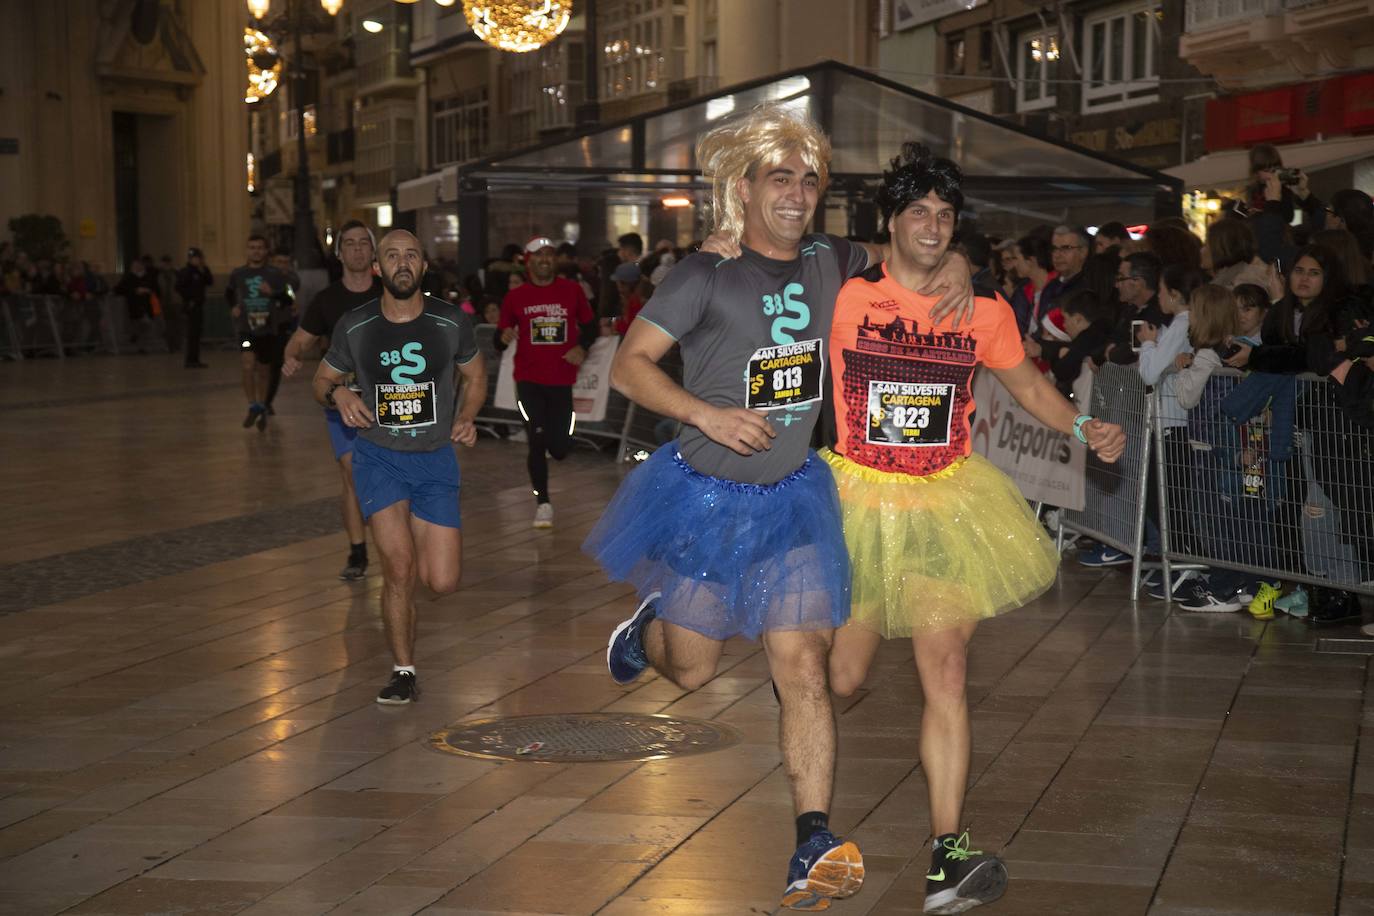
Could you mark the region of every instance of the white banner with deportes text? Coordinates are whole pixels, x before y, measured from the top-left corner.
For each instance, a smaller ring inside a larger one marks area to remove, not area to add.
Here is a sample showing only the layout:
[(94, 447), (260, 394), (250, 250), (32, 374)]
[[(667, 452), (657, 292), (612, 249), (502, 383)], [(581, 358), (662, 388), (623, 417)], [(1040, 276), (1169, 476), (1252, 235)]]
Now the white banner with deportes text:
[(1024, 497), (1030, 500), (1073, 510), (1082, 510), (1085, 502), (1085, 479), (1086, 447), (1070, 435), (1051, 430), (1033, 417), (1015, 401), (993, 373), (979, 368), (972, 387), (977, 410), (971, 432), (972, 447), (1010, 477)]
[[(579, 368), (576, 382), (573, 387), (574, 411), (579, 422), (597, 422), (605, 419), (610, 391), (610, 367), (619, 343), (619, 336), (601, 336), (594, 344)], [(513, 376), (514, 346), (507, 348), (501, 355), (493, 406), (501, 409), (518, 410), (516, 388)]]

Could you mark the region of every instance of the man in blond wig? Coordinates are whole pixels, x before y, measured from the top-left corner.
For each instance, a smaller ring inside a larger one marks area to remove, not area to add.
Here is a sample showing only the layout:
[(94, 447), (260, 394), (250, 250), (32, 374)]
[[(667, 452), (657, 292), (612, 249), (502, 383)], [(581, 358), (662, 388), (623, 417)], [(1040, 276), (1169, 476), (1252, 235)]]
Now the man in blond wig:
[[(826, 663), (834, 629), (849, 617), (849, 567), (831, 469), (808, 448), (824, 394), (826, 345), (839, 287), (881, 257), (880, 249), (806, 231), (828, 179), (829, 142), (812, 121), (784, 104), (766, 105), (703, 136), (696, 155), (712, 182), (717, 239), (740, 249), (738, 258), (698, 252), (676, 266), (632, 324), (612, 366), (612, 383), (638, 404), (684, 423), (680, 439), (661, 448), (627, 478), (584, 545), (616, 580), (632, 582), (643, 600), (636, 612), (613, 632), (608, 649), (608, 667), (617, 683), (628, 684), (650, 665), (684, 689), (697, 689), (714, 676), (725, 640), (737, 635), (762, 640), (781, 707), (781, 749), (793, 796), (798, 833), (781, 904), (797, 910), (820, 910), (858, 890), (865, 874), (859, 849), (828, 830), (836, 741)], [(681, 345), (685, 382), (676, 385), (657, 364), (674, 344)], [(967, 264), (961, 260), (949, 269), (961, 306), (969, 288)]]

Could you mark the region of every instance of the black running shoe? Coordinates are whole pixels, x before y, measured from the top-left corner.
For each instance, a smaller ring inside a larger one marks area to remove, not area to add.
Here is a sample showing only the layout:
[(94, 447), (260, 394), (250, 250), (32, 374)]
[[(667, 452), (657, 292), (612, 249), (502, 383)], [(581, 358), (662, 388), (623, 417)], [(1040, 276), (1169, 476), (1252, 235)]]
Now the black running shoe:
[(261, 410), (255, 407), (250, 407), (248, 412), (241, 425), (245, 429), (251, 428), (256, 422), (260, 422), (259, 418)]
[(979, 905), (995, 901), (1004, 893), (1008, 878), (1004, 863), (997, 856), (969, 849), (969, 836), (967, 832), (956, 839), (952, 834), (937, 839), (933, 853), (931, 869), (927, 876), (927, 886), (923, 912), (927, 914), (958, 914)]
[(256, 425), (258, 430), (261, 431), (266, 430), (268, 413), (269, 408), (258, 413), (256, 420)]
[(368, 562), (366, 558), (361, 558), (350, 556), (346, 565), (340, 573), (338, 579), (345, 581), (359, 581), (365, 578)]
[(417, 679), (415, 674), (405, 671), (395, 671), (387, 686), (382, 689), (377, 696), (376, 702), (385, 705), (403, 705), (418, 700), (419, 694)]

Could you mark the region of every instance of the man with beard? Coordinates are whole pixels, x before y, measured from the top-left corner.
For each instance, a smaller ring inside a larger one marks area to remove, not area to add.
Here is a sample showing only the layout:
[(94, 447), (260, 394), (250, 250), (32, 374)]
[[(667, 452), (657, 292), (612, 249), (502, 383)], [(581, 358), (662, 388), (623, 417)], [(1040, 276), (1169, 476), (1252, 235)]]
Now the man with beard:
[[(486, 396), (486, 374), (470, 320), (457, 306), (422, 294), (419, 283), (427, 266), (417, 237), (404, 230), (394, 230), (382, 238), (376, 254), (384, 295), (344, 315), (337, 324), (329, 351), (313, 379), (314, 395), (321, 404), (338, 410), (344, 424), (359, 431), (354, 443), (353, 476), (359, 504), (383, 563), (383, 619), (394, 662), (392, 679), (377, 695), (378, 704), (406, 704), (419, 697), (414, 655), (416, 620), (414, 594), (417, 577), (436, 594), (448, 594), (457, 589), (461, 570), (460, 475), (452, 442), (470, 446), (476, 442), (475, 418)], [(355, 373), (361, 395), (344, 386), (347, 374)], [(454, 366), (467, 385), (459, 405)]]
[[(304, 355), (320, 341), (327, 351), (333, 331), (339, 320), (349, 312), (377, 299), (382, 293), (381, 281), (372, 273), (376, 247), (371, 231), (361, 221), (351, 220), (343, 225), (338, 236), (337, 251), (343, 266), (342, 278), (317, 294), (311, 302), (286, 348), (283, 375), (290, 377), (299, 371)], [(343, 482), (342, 511), (345, 528), (350, 540), (350, 555), (339, 578), (346, 581), (362, 580), (365, 576), (367, 565), (366, 530), (353, 486), (352, 457), (356, 429), (345, 425), (337, 409), (325, 407), (325, 417), (335, 459), (339, 466)]]
[(527, 466), (536, 502), (533, 528), (553, 528), (553, 511), (548, 492), (548, 466), (546, 454), (560, 461), (571, 451), (574, 419), (572, 391), (578, 369), (599, 333), (596, 318), (579, 284), (557, 274), (556, 248), (552, 240), (542, 236), (531, 239), (525, 246), (528, 283), (509, 291), (503, 299), (498, 327), (502, 349), (515, 340), (514, 370), (519, 410), (525, 422), (528, 442)]

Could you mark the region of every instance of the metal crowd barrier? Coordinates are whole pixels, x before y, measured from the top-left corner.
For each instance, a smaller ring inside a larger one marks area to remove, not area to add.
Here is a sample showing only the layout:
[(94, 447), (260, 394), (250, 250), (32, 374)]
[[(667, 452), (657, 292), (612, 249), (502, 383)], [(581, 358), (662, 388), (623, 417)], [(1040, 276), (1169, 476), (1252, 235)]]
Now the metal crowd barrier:
[[(632, 403), (618, 392), (612, 390), (609, 395), (605, 420), (593, 422), (578, 422), (575, 437), (596, 448), (603, 442), (615, 445), (619, 462), (635, 460), (640, 452), (649, 451), (676, 436), (677, 423)], [(478, 346), (486, 361), (488, 379), (487, 399), (477, 418), (478, 429), (489, 435), (505, 438), (520, 430), (524, 424), (519, 411), (495, 407), (495, 402), (500, 360), (511, 353), (510, 349), (499, 351), (495, 348), (496, 326), (482, 324), (475, 327)], [(682, 378), (680, 351), (674, 347), (658, 365), (679, 383)]]
[(83, 300), (73, 300), (64, 296), (11, 294), (0, 299), (0, 357), (17, 360), (47, 357), (64, 358), (69, 355), (100, 352), (105, 353), (121, 353), (120, 329), (127, 326), (123, 298), (111, 295), (103, 295)]
[[(1161, 449), (1157, 461), (1161, 481), (1163, 561), (1166, 572), (1176, 562), (1202, 564), (1266, 579), (1279, 579), (1374, 595), (1374, 431), (1351, 423), (1335, 399), (1335, 383), (1315, 375), (1284, 376), (1221, 370), (1208, 379), (1197, 406), (1187, 412), (1186, 449)], [(1160, 425), (1154, 435), (1165, 435)]]
[(1093, 379), (1090, 414), (1121, 426), (1127, 437), (1126, 450), (1115, 464), (1087, 461), (1085, 485), (1085, 505), (1081, 511), (1061, 510), (1058, 539), (1062, 550), (1065, 531), (1083, 535), (1132, 556), (1132, 594), (1138, 591), (1143, 567), (1147, 566), (1144, 553), (1147, 492), (1147, 456), (1153, 440), (1153, 417), (1154, 403), (1136, 367), (1108, 364), (1101, 367)]
[(1124, 427), (1128, 448), (1117, 464), (1088, 463), (1084, 510), (1060, 512), (1059, 540), (1062, 547), (1065, 532), (1081, 534), (1132, 556), (1132, 594), (1137, 593), (1143, 568), (1160, 568), (1167, 583), (1179, 569), (1227, 569), (1245, 576), (1305, 583), (1374, 596), (1374, 431), (1352, 424), (1335, 400), (1333, 382), (1315, 375), (1283, 376), (1221, 369), (1208, 379), (1195, 406), (1184, 411), (1184, 427), (1168, 419), (1179, 411), (1165, 408), (1173, 383), (1147, 389), (1134, 366), (1104, 366), (1094, 377), (1090, 413)]

